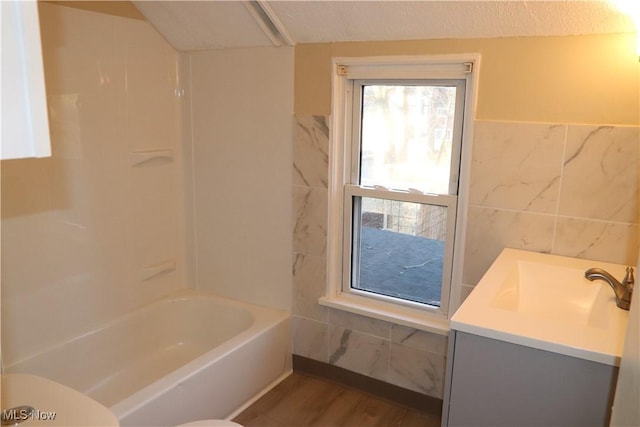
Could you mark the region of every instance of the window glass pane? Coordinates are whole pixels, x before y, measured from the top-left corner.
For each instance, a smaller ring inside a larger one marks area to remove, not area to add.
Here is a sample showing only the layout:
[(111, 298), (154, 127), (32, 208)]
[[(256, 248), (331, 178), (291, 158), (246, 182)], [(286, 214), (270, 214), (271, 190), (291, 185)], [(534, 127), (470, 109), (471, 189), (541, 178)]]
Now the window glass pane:
[(368, 85), (363, 87), (360, 185), (380, 185), (393, 189), (404, 189), (415, 188), (426, 193), (449, 194), (449, 188), (456, 94), (456, 86), (385, 85)]
[(440, 307), (442, 275), (447, 224), (447, 207), (364, 197), (354, 197), (354, 206), (360, 206), (354, 219), (354, 255), (352, 288)]

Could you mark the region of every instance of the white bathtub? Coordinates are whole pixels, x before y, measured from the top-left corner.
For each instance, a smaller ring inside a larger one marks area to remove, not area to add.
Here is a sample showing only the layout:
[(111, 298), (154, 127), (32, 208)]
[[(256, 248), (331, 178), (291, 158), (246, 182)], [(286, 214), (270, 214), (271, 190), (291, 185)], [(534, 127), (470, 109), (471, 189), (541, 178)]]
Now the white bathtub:
[(122, 426), (173, 426), (192, 420), (208, 418), (227, 418), (267, 387), (290, 371), (290, 325), (288, 313), (237, 302), (212, 295), (189, 291), (158, 301), (106, 325), (6, 368), (7, 372), (26, 372), (45, 377), (71, 387), (95, 399), (111, 409), (119, 419)]

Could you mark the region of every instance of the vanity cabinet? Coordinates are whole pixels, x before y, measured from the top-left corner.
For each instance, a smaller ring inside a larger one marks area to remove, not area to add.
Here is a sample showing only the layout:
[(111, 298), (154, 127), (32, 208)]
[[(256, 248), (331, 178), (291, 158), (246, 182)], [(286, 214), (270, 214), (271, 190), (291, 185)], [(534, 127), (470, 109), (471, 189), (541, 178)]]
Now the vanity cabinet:
[(628, 320), (628, 312), (617, 307), (614, 293), (605, 281), (589, 281), (584, 272), (593, 267), (600, 267), (616, 277), (623, 277), (627, 268), (623, 265), (505, 248), (450, 320), (451, 328), (443, 413), (443, 426), (555, 426), (570, 427), (607, 426), (609, 420)]
[(459, 331), (452, 330), (449, 340), (449, 349), (442, 426), (559, 426), (567, 427), (608, 426), (618, 369), (614, 366)]

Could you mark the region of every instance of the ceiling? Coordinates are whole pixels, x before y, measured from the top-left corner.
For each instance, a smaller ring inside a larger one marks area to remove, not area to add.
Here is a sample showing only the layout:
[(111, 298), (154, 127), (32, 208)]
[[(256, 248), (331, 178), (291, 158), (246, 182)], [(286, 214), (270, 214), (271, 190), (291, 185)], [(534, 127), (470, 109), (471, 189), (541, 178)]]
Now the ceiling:
[(322, 0), (280, 1), (255, 0), (247, 1), (133, 1), (137, 8), (176, 49), (183, 51), (325, 42), (465, 38), (487, 38), (521, 36), (568, 35), (631, 32), (636, 31), (632, 20), (620, 12), (608, 0), (518, 0), (514, 1), (496, 0), (447, 1), (429, 0), (406, 1), (398, 0), (368, 1), (359, 0), (327, 1)]

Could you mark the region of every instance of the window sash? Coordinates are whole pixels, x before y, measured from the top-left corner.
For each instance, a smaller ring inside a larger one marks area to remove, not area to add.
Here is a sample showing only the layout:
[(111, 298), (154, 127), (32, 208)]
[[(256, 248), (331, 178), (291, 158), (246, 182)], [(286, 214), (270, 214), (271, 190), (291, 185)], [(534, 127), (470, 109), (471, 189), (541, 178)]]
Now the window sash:
[[(457, 195), (440, 195), (416, 193), (407, 191), (391, 190), (348, 184), (344, 186), (343, 251), (343, 261), (342, 292), (372, 298), (416, 308), (425, 309), (434, 313), (446, 316), (448, 312), (453, 261), (457, 204)], [(387, 200), (407, 202), (438, 206), (447, 208), (447, 220), (441, 288), (441, 303), (438, 307), (352, 288), (352, 283), (354, 276), (355, 266), (359, 266), (360, 249), (358, 246), (361, 239), (354, 237), (354, 230), (360, 230), (359, 219), (354, 208), (354, 198), (360, 198), (365, 197)]]
[(456, 94), (451, 157), (448, 194), (458, 194), (461, 153), (461, 146), (465, 105), (466, 79), (424, 79), (396, 80), (388, 79), (348, 80), (351, 90), (351, 96), (349, 100), (350, 109), (348, 105), (350, 115), (347, 126), (351, 125), (350, 140), (350, 162), (349, 184), (360, 184), (360, 159), (362, 128), (362, 107), (363, 87), (374, 85), (407, 86), (439, 86), (456, 87)]

